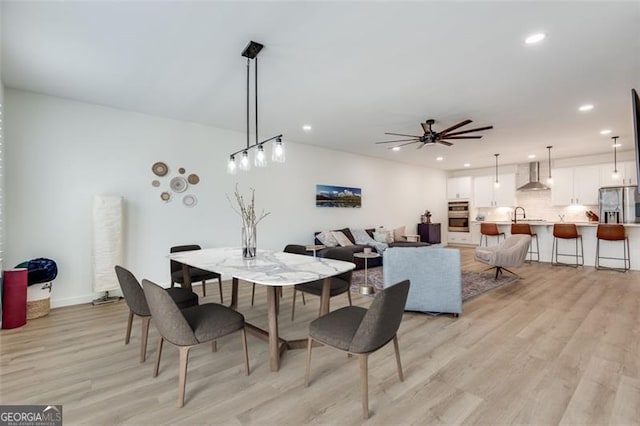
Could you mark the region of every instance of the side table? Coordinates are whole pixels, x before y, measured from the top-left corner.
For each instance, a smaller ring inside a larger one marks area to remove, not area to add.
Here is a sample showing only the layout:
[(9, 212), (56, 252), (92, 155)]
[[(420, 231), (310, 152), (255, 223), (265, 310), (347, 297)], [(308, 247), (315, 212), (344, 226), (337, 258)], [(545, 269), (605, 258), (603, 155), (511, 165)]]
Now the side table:
[(317, 251), (322, 249), (325, 248), (325, 245), (307, 245), (306, 247), (306, 251), (310, 251), (313, 252), (313, 257), (316, 257), (316, 253)]
[(360, 258), (364, 259), (364, 284), (361, 285), (359, 289), (360, 294), (369, 295), (374, 294), (374, 287), (368, 284), (368, 258), (377, 258), (382, 256), (375, 252), (366, 253), (362, 252), (358, 253), (354, 253), (354, 257)]

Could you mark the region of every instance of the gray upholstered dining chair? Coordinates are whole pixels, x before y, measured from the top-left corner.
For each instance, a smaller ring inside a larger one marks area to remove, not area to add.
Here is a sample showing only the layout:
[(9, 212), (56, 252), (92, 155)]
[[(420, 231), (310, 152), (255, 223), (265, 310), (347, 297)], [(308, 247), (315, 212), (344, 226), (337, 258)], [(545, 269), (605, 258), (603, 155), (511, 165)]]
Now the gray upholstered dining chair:
[(357, 354), (360, 360), (362, 403), (363, 416), (366, 420), (369, 414), (368, 405), (368, 356), (393, 340), (398, 374), (400, 381), (404, 381), (400, 357), (397, 334), (402, 318), (410, 286), (409, 280), (404, 280), (377, 293), (369, 309), (356, 306), (345, 307), (332, 312), (311, 322), (309, 329), (306, 366), (305, 385), (309, 386), (312, 345), (314, 341), (327, 345), (352, 354)]
[[(331, 282), (330, 287), (330, 298), (344, 293), (347, 293), (348, 300), (350, 307), (352, 304), (351, 293), (350, 291), (352, 275), (352, 270), (336, 276), (330, 277)], [(322, 294), (323, 280), (316, 281), (294, 285), (291, 320), (294, 320), (295, 313), (296, 295), (298, 291), (319, 296)], [(324, 256), (326, 258), (345, 261), (353, 263), (353, 254), (351, 251), (339, 248), (332, 248), (327, 250)]]
[[(307, 251), (306, 250), (306, 246), (293, 244), (288, 244), (284, 249), (283, 251), (287, 253), (297, 254), (302, 255), (306, 255)], [(254, 301), (256, 284), (254, 283), (253, 282), (252, 291), (251, 302), (251, 306), (255, 305), (254, 304)], [(280, 297), (282, 297), (282, 293), (281, 292), (282, 288), (281, 287), (279, 288), (280, 292)]]
[[(224, 303), (221, 278), (220, 274), (212, 271), (208, 271), (193, 267), (189, 267), (189, 273), (192, 283), (201, 281), (202, 285), (203, 296), (206, 297), (206, 281), (216, 279), (218, 280), (220, 297), (220, 303)], [(171, 284), (171, 288), (177, 283), (183, 286), (184, 278), (182, 264), (176, 261), (170, 260)], [(185, 251), (201, 250), (201, 246), (194, 244), (188, 245), (175, 246), (170, 248), (170, 253), (175, 253)]]
[[(129, 344), (134, 315), (141, 317), (142, 323), (141, 343), (140, 362), (144, 362), (146, 358), (146, 354), (149, 325), (151, 319), (151, 315), (143, 290), (135, 276), (128, 270), (121, 266), (116, 265), (115, 270), (120, 286), (126, 302), (129, 308), (129, 314), (125, 340), (125, 344)], [(179, 288), (171, 288), (166, 290), (171, 299), (176, 303), (180, 309), (198, 305), (199, 300), (197, 294), (187, 289)]]
[(178, 407), (182, 407), (184, 403), (188, 357), (190, 349), (202, 343), (212, 342), (212, 351), (217, 351), (216, 339), (237, 331), (241, 331), (246, 375), (250, 374), (246, 336), (245, 323), (243, 315), (223, 305), (214, 303), (208, 303), (180, 310), (176, 304), (162, 287), (148, 280), (143, 280), (142, 284), (149, 307), (160, 334), (158, 342), (157, 356), (154, 371), (154, 378), (158, 375), (163, 343), (165, 339), (179, 348), (179, 384)]

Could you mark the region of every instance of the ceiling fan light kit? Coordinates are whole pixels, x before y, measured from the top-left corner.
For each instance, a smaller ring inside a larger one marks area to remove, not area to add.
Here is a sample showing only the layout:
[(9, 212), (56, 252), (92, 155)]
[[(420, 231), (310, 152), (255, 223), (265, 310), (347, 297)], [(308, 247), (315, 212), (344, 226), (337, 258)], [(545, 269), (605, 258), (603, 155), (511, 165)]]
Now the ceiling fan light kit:
[(435, 123), (435, 119), (427, 119), (424, 123), (420, 123), (424, 133), (422, 136), (388, 132), (384, 132), (387, 135), (403, 137), (406, 139), (400, 139), (385, 141), (375, 142), (376, 144), (397, 143), (401, 143), (388, 149), (398, 150), (397, 148), (416, 143), (419, 143), (417, 149), (421, 149), (426, 145), (433, 145), (437, 143), (447, 146), (451, 146), (454, 144), (448, 140), (481, 139), (482, 135), (467, 135), (470, 133), (492, 129), (494, 126), (486, 126), (472, 129), (457, 131), (453, 131), (473, 122), (470, 119), (464, 120), (444, 130), (437, 132), (432, 129), (432, 125)]
[[(266, 156), (264, 150), (264, 144), (275, 140), (271, 157), (273, 162), (285, 162), (285, 153), (282, 138), (282, 134), (266, 139), (260, 142), (258, 140), (258, 71), (257, 56), (263, 48), (263, 44), (252, 41), (251, 40), (242, 52), (242, 56), (247, 58), (246, 99), (246, 147), (230, 154), (227, 170), (228, 174), (235, 174), (238, 169), (242, 171), (249, 171), (251, 167), (251, 163), (249, 159), (249, 152), (256, 147), (254, 162), (254, 167), (265, 167), (267, 164)], [(254, 105), (255, 109), (254, 113), (255, 123), (255, 142), (252, 146), (250, 143), (250, 68), (251, 60), (254, 60)], [(236, 163), (236, 156), (242, 153), (239, 163)]]

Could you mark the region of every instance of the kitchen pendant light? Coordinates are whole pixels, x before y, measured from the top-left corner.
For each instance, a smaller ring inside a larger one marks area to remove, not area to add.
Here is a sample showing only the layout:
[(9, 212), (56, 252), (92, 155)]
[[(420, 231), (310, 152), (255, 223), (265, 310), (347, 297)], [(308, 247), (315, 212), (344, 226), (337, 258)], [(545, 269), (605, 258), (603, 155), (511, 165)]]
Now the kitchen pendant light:
[(620, 176), (617, 169), (617, 147), (618, 145), (617, 140), (620, 136), (615, 136), (611, 138), (614, 140), (613, 146), (614, 150), (614, 169), (612, 174), (612, 178), (615, 180), (619, 180)]
[(553, 182), (551, 171), (551, 150), (552, 146), (547, 146), (548, 154), (548, 173), (547, 184), (552, 186)]
[[(284, 147), (282, 141), (282, 134), (267, 139), (260, 142), (258, 140), (258, 72), (257, 55), (263, 49), (264, 45), (251, 40), (242, 52), (242, 56), (247, 58), (246, 85), (246, 147), (230, 154), (227, 166), (227, 170), (229, 174), (235, 174), (238, 169), (244, 171), (249, 171), (251, 167), (249, 157), (249, 153), (253, 148), (257, 148), (255, 152), (254, 163), (254, 167), (265, 167), (267, 163), (266, 156), (263, 145), (268, 142), (275, 141), (273, 149), (272, 161), (277, 162), (285, 162)], [(254, 60), (254, 105), (255, 109), (254, 113), (255, 123), (255, 142), (252, 146), (250, 143), (250, 70), (251, 60)], [(241, 153), (239, 164), (236, 164), (236, 156)]]
[(500, 185), (498, 175), (498, 158), (500, 154), (496, 154), (498, 153), (494, 154), (495, 158), (495, 179), (494, 186), (495, 188), (499, 188)]

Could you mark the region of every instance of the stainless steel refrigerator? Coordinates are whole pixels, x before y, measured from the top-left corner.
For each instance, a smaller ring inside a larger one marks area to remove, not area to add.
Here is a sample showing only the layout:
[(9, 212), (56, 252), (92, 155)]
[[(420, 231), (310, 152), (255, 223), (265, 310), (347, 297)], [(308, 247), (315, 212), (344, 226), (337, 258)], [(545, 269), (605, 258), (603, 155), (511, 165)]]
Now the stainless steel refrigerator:
[(638, 186), (625, 186), (623, 187), (604, 187), (599, 189), (599, 210), (601, 223), (640, 223), (640, 194), (638, 194)]

